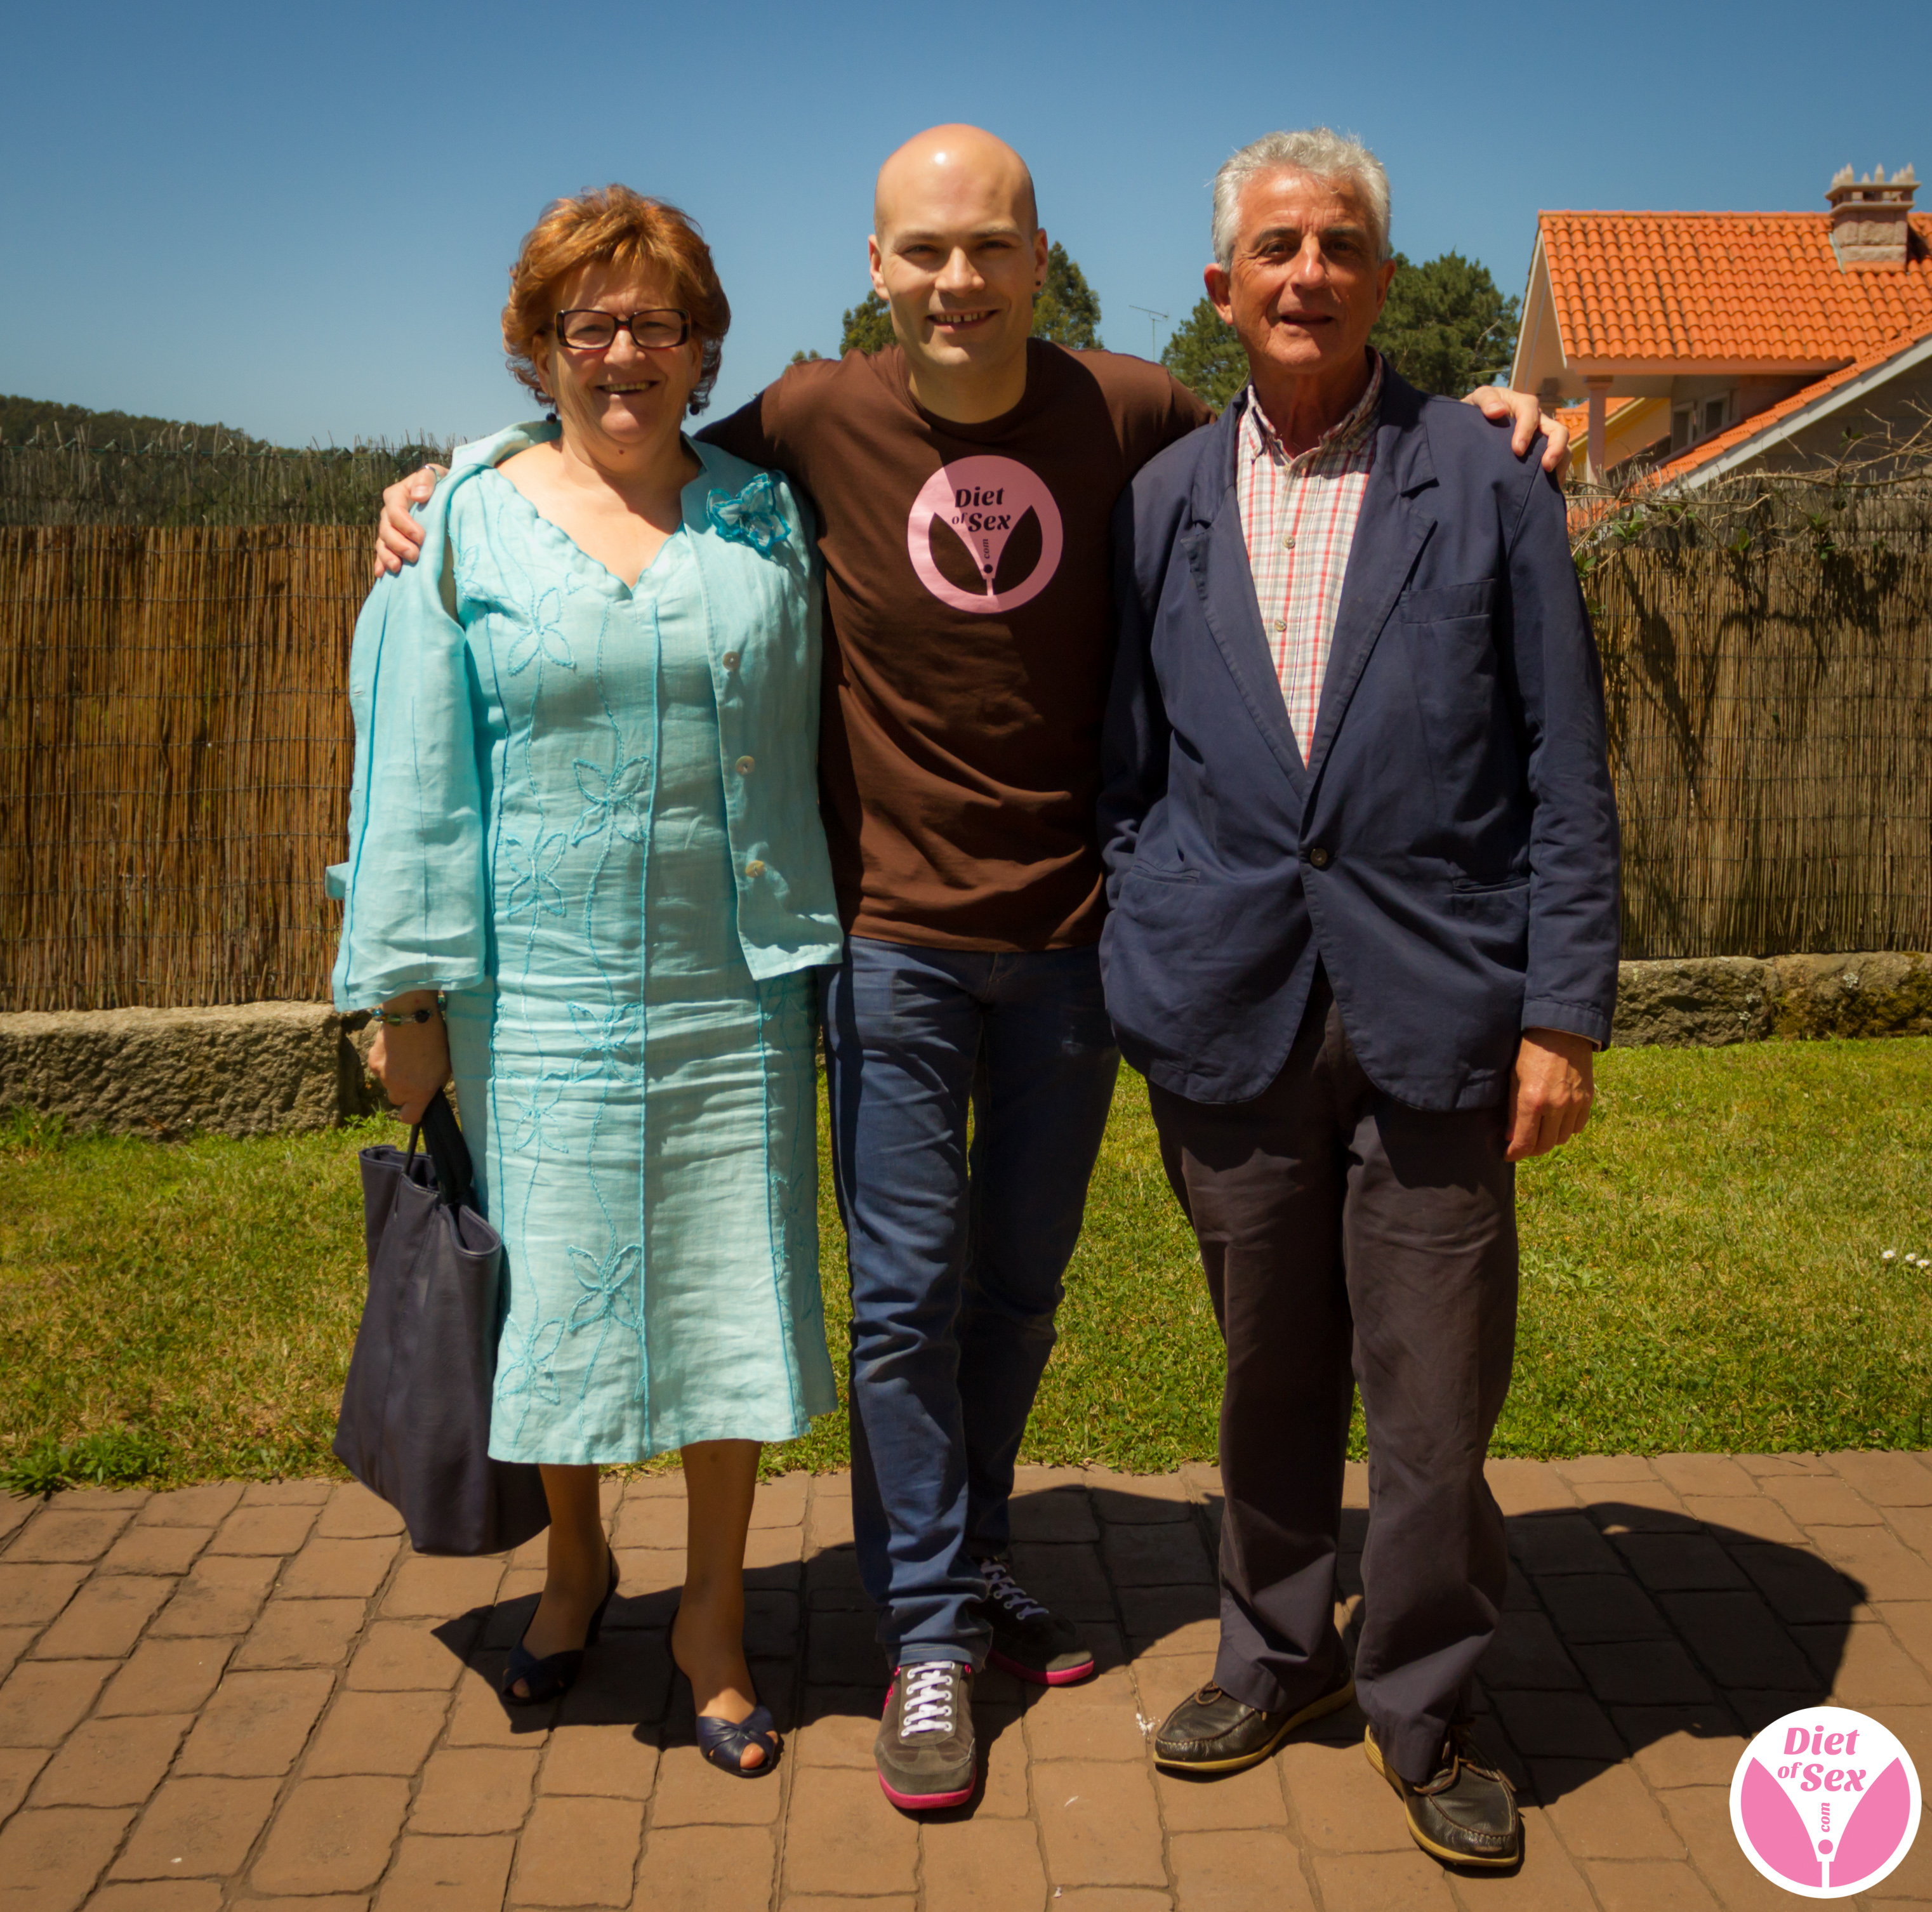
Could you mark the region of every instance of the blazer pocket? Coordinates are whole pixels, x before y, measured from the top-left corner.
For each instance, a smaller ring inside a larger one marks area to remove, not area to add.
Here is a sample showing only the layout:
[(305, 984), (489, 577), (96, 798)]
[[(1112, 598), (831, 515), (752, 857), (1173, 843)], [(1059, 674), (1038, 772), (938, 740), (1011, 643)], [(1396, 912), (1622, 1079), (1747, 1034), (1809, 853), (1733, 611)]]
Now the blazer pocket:
[(1398, 600), (1393, 614), (1396, 622), (1406, 624), (1422, 624), (1473, 618), (1487, 618), (1492, 609), (1496, 580), (1490, 579), (1451, 586), (1409, 591)]
[(1192, 884), (1199, 882), (1199, 871), (1189, 868), (1163, 869), (1137, 862), (1130, 866), (1125, 878), (1130, 883), (1137, 879), (1168, 884)]

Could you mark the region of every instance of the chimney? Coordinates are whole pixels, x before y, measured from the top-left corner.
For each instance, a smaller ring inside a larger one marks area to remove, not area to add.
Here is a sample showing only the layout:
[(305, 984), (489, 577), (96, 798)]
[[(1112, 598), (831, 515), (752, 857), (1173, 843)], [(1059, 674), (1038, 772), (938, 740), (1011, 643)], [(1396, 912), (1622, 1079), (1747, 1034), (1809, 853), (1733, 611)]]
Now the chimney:
[(1834, 177), (1826, 196), (1832, 209), (1831, 241), (1842, 271), (1901, 271), (1906, 265), (1911, 242), (1910, 216), (1918, 181), (1910, 163), (1888, 181), (1882, 166), (1863, 180), (1855, 179), (1852, 166), (1846, 165)]

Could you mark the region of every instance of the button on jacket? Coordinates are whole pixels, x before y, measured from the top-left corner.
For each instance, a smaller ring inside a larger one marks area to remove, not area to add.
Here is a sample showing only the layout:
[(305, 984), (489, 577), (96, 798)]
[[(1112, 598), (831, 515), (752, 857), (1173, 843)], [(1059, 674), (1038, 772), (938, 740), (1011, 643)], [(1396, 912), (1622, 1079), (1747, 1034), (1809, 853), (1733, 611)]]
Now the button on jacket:
[(1202, 1102), (1244, 1101), (1265, 1091), (1287, 1059), (1318, 962), (1327, 969), (1350, 1041), (1376, 1086), (1419, 1109), (1478, 1107), (1502, 1099), (1524, 1028), (1552, 1027), (1608, 1041), (1616, 984), (1618, 834), (1607, 764), (1600, 670), (1570, 553), (1561, 491), (1470, 406), (1425, 397), (1386, 369), (1371, 474), (1350, 552), (1306, 762), (1291, 733), (1244, 542), (1234, 482), (1243, 403), (1145, 466), (1116, 510), (1113, 532), (1118, 650), (1105, 735), (1100, 831), (1111, 910), (1101, 943), (1109, 1008), (1127, 1058), (1165, 1089)]

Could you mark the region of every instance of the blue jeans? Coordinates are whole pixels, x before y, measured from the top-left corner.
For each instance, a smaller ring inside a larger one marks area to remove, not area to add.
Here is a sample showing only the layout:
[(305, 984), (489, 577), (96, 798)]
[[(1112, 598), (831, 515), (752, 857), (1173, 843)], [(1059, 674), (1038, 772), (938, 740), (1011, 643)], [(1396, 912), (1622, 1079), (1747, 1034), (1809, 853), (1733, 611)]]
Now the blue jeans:
[(1055, 1335), (1054, 1317), (1110, 1106), (1118, 1061), (1094, 949), (1012, 954), (945, 951), (852, 937), (843, 963), (825, 972), (823, 1002), (836, 1194), (848, 1235), (853, 1305), (850, 1402), (854, 1532), (862, 1581), (880, 1611), (879, 1637), (893, 1665), (939, 1658), (981, 1665), (989, 1635), (974, 1605), (985, 1590), (975, 1560), (1006, 1551), (1016, 1455)]

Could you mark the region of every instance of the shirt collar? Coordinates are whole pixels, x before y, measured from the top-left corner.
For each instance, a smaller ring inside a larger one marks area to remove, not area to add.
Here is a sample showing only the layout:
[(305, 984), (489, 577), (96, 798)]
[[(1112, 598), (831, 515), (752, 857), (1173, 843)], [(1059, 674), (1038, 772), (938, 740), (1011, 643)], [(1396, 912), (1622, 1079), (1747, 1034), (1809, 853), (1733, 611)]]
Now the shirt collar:
[(1381, 353), (1370, 347), (1372, 374), (1364, 395), (1348, 414), (1325, 433), (1316, 445), (1297, 457), (1288, 454), (1259, 403), (1251, 382), (1246, 390), (1242, 429), (1244, 443), (1250, 460), (1266, 457), (1291, 467), (1338, 450), (1354, 450), (1367, 435), (1378, 413), (1384, 380), (1384, 363)]

